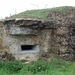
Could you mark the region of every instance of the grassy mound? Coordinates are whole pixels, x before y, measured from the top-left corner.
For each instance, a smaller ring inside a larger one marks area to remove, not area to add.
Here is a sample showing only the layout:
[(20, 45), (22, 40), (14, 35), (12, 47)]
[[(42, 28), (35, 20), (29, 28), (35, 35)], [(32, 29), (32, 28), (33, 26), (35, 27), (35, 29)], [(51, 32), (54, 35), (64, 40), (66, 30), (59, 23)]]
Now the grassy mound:
[(11, 16), (11, 19), (13, 17), (14, 18), (19, 17), (19, 18), (23, 17), (27, 17), (36, 18), (47, 19), (49, 17), (47, 17), (50, 12), (53, 11), (59, 12), (63, 14), (67, 15), (71, 14), (70, 10), (73, 9), (75, 9), (75, 7), (69, 6), (63, 6), (61, 7), (49, 8), (45, 9), (33, 10), (28, 10), (24, 12)]

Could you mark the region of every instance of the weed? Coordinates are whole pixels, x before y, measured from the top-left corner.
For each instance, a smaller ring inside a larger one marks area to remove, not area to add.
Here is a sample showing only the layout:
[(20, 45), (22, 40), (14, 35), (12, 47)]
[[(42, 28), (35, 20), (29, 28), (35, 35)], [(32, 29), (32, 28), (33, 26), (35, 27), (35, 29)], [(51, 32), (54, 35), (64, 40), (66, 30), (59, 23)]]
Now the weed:
[(22, 64), (22, 62), (18, 61), (12, 61), (0, 62), (0, 75), (74, 75), (75, 73), (75, 62), (68, 62), (64, 61), (61, 59), (56, 59), (49, 62), (44, 60), (33, 61), (35, 62), (27, 64)]
[(55, 50), (51, 49), (47, 51), (49, 52), (47, 53), (55, 53)]

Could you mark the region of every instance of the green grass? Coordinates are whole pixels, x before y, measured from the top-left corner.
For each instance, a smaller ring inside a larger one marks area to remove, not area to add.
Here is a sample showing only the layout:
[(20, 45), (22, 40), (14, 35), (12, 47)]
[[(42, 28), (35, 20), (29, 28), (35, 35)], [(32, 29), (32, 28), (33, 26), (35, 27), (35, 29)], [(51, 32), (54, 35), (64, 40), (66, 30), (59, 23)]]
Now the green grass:
[(40, 9), (42, 10), (38, 9), (40, 10), (30, 10), (20, 13), (16, 15), (11, 16), (13, 17), (25, 17), (38, 18), (46, 18), (50, 9)]
[(49, 8), (45, 9), (33, 10), (28, 10), (18, 14), (12, 16), (10, 16), (14, 18), (17, 17), (29, 17), (34, 18), (47, 19), (51, 19), (51, 17), (48, 18), (48, 14), (52, 11), (56, 11), (66, 15), (72, 14), (70, 13), (70, 9), (71, 9), (75, 8), (75, 7), (69, 6), (63, 6), (61, 7)]
[(53, 60), (49, 62), (50, 61), (40, 60), (36, 61), (26, 65), (25, 64), (21, 64), (23, 63), (19, 61), (14, 61), (0, 62), (0, 75), (75, 75), (75, 62), (67, 62), (60, 59), (57, 59)]

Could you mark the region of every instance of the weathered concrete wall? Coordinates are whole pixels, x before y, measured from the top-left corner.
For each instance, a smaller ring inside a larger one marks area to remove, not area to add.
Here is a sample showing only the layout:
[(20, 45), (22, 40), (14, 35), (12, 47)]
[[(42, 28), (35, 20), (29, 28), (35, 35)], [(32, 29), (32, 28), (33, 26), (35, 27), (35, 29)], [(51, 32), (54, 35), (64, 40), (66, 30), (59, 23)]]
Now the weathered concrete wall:
[(10, 26), (9, 34), (12, 35), (37, 35), (37, 33), (38, 33), (36, 29), (32, 29), (27, 27), (23, 27), (13, 26), (11, 28)]
[[(23, 36), (11, 36), (9, 35), (9, 36), (6, 35), (2, 37), (4, 38), (5, 41), (4, 46), (7, 47), (11, 51), (12, 54), (15, 55), (16, 59), (21, 59), (21, 58), (24, 58), (25, 59), (25, 58), (28, 58), (29, 59), (29, 58), (31, 59), (32, 58), (34, 60), (34, 59), (38, 59), (39, 58), (39, 53), (41, 50), (42, 52), (44, 51), (47, 52), (50, 46), (50, 44), (49, 44), (50, 42), (49, 42), (50, 41), (50, 37), (52, 37), (50, 36), (50, 33), (48, 34), (47, 30), (45, 30), (46, 32), (44, 33), (44, 29), (43, 32), (39, 35), (38, 36), (33, 36), (31, 35), (31, 36), (24, 36), (24, 35)], [(40, 45), (40, 51), (38, 52), (35, 51), (35, 52), (32, 52), (32, 53), (21, 53), (19, 52), (19, 47), (20, 45), (35, 45), (37, 44)], [(45, 36), (48, 35), (48, 37)], [(18, 55), (16, 56), (16, 55)], [(42, 51), (43, 50), (43, 51)], [(22, 56), (23, 55), (23, 56)]]
[[(48, 51), (51, 47), (51, 30), (49, 29), (38, 29), (40, 28), (37, 29), (29, 28), (29, 32), (28, 30), (28, 26), (26, 30), (25, 27), (23, 33), (22, 30), (23, 26), (22, 28), (18, 26), (18, 27), (9, 26), (11, 27), (7, 26), (9, 25), (5, 25), (1, 28), (2, 30), (2, 39), (4, 40), (3, 47), (10, 51), (11, 52), (13, 56), (16, 56), (14, 57), (18, 60), (26, 60), (24, 59), (32, 60), (36, 60), (40, 58), (38, 57), (42, 54), (44, 53), (42, 52), (48, 52)], [(21, 45), (39, 45), (39, 49), (37, 52), (36, 50), (28, 52), (29, 51), (21, 52), (20, 47), (21, 49)]]
[[(75, 37), (75, 25), (74, 27), (75, 23), (75, 18), (70, 17), (69, 19), (69, 17), (65, 17), (65, 16), (57, 12), (54, 13), (51, 14), (51, 15), (54, 19), (54, 21), (45, 21), (37, 20), (29, 19), (13, 20), (6, 20), (3, 22), (1, 22), (0, 27), (0, 50), (8, 50), (8, 52), (12, 53), (13, 57), (14, 55), (17, 60), (23, 60), (21, 59), (27, 60), (25, 59), (32, 60), (36, 60), (40, 58), (41, 57), (47, 57), (49, 56), (45, 53), (49, 53), (50, 50), (55, 50), (53, 51), (57, 54), (54, 55), (58, 55), (64, 59), (68, 61), (70, 61), (74, 60), (75, 56), (75, 39), (74, 41)], [(22, 51), (21, 49), (21, 45), (35, 45), (35, 48), (34, 48), (29, 51)]]

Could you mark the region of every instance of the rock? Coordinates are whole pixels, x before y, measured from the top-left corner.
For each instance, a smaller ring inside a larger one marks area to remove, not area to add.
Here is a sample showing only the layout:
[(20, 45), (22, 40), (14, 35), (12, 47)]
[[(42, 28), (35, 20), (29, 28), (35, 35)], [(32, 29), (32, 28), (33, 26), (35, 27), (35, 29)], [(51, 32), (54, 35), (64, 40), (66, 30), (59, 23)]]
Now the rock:
[(68, 28), (66, 27), (59, 27), (56, 32), (57, 35), (64, 35), (68, 33)]
[(49, 58), (49, 55), (47, 54), (41, 54), (41, 57), (45, 58)]
[(15, 60), (14, 56), (10, 53), (7, 51), (0, 51), (0, 61), (6, 61), (9, 60), (7, 61)]

